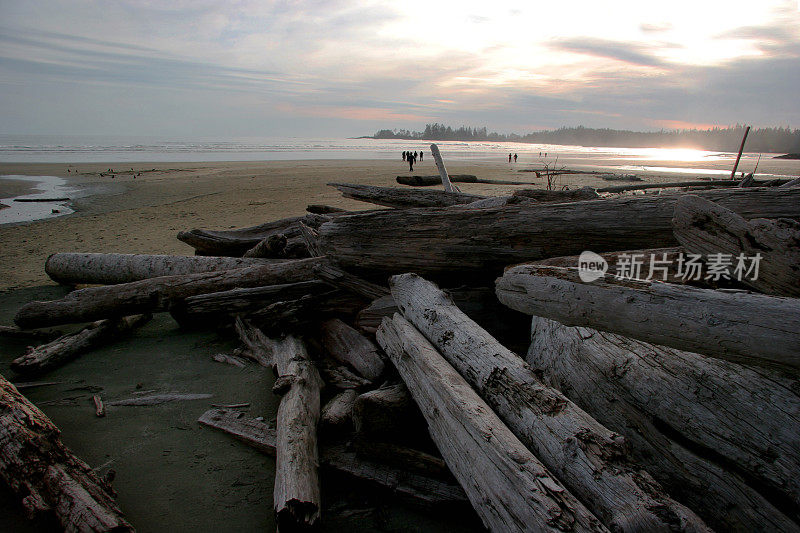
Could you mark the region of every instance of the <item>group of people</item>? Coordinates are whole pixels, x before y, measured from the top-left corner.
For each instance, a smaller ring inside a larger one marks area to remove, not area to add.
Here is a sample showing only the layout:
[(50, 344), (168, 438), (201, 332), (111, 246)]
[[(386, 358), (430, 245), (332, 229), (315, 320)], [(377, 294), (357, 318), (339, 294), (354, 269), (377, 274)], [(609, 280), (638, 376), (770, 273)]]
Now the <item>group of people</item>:
[(417, 151), (412, 152), (410, 151), (402, 151), (402, 160), (409, 162), (409, 170), (413, 172), (413, 165), (417, 160), (418, 157), (421, 162), (424, 156), (422, 151), (417, 152)]
[[(515, 152), (513, 155), (513, 162), (515, 162), (516, 164), (518, 156)], [(508, 162), (511, 163), (512, 161), (512, 155), (513, 154), (509, 153), (508, 158)]]

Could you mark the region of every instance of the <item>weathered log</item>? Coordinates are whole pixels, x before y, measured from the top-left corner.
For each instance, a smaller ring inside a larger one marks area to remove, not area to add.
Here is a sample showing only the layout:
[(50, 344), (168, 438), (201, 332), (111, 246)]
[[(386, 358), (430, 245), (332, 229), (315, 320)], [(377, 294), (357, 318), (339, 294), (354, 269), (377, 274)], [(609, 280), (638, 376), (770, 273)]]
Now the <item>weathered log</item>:
[[(686, 195), (677, 202), (673, 220), (673, 230), (676, 238), (689, 253), (700, 254), (707, 260), (714, 254), (727, 254), (730, 267), (730, 276), (759, 291), (769, 294), (796, 297), (800, 296), (800, 223), (787, 219), (770, 220), (764, 219), (746, 220), (732, 211), (705, 199), (692, 195)], [(752, 257), (760, 257), (755, 276), (747, 273)], [(740, 259), (744, 267), (737, 276), (734, 271), (740, 263)]]
[[(640, 190), (668, 188), (697, 187), (717, 188), (738, 187), (738, 182), (727, 179), (722, 180), (697, 180), (678, 182), (643, 183), (641, 184), (604, 187), (596, 189), (598, 192), (607, 193), (617, 193), (629, 191)], [(754, 184), (757, 186), (766, 184), (766, 182), (761, 182)]]
[(377, 389), (363, 393), (356, 398), (352, 411), (353, 425), (359, 438), (373, 441), (400, 442), (412, 442), (427, 434), (425, 420), (414, 402), (405, 385), (401, 383), (385, 385)]
[(181, 256), (169, 255), (84, 253), (57, 253), (49, 256), (45, 265), (45, 270), (49, 277), (59, 283), (68, 285), (81, 284), (120, 284), (157, 277), (183, 275), (264, 265), (269, 263), (263, 260), (223, 257)]
[(362, 377), (357, 375), (346, 367), (333, 360), (333, 359), (327, 356), (318, 361), (318, 369), (326, 385), (334, 387), (341, 390), (354, 389), (359, 389), (368, 386), (371, 382)]
[(415, 328), (398, 314), (391, 319), (386, 318), (376, 334), (379, 342), (397, 368), (428, 423), (429, 432), (448, 466), (460, 483), (485, 526), (492, 531), (521, 531), (525, 530), (548, 531), (606, 531), (594, 515), (564, 487), (514, 435), (458, 373)]
[(354, 322), (355, 327), (365, 333), (374, 334), (380, 326), (384, 317), (390, 317), (399, 311), (391, 294), (374, 299), (370, 304), (359, 311)]
[(226, 256), (240, 257), (246, 252), (271, 235), (283, 234), (290, 242), (299, 237), (299, 229), (297, 223), (302, 222), (311, 227), (315, 228), (331, 218), (323, 215), (309, 214), (304, 216), (288, 218), (251, 227), (232, 230), (222, 230), (218, 231), (198, 229), (180, 232), (176, 238), (193, 247), (198, 255)]
[(346, 272), (339, 268), (329, 263), (321, 263), (315, 267), (314, 272), (319, 279), (329, 284), (342, 289), (347, 290), (371, 300), (376, 299), (389, 294), (388, 288), (370, 282)]
[(486, 197), (458, 192), (452, 192), (395, 188), (353, 184), (329, 183), (328, 185), (335, 187), (342, 193), (344, 197), (388, 207), (398, 208), (421, 207), (444, 207), (462, 204), (468, 204), (475, 201), (484, 199)]
[[(755, 456), (755, 461), (743, 460), (753, 469), (767, 462), (766, 473), (785, 466), (786, 446), (780, 458), (773, 455), (783, 443), (796, 442), (797, 396), (783, 386), (741, 366), (581, 327), (568, 327), (548, 319), (533, 317), (527, 362), (552, 386), (557, 387), (608, 427), (624, 434), (639, 462), (678, 499), (701, 515), (713, 527), (721, 531), (796, 531), (800, 528), (733, 472), (728, 462), (723, 461), (721, 466), (713, 462), (732, 447), (741, 448), (736, 455)], [(703, 450), (694, 444), (691, 451), (666, 435), (679, 435), (685, 442), (699, 432), (724, 442), (723, 447)], [(797, 445), (787, 453), (796, 456)], [(787, 486), (797, 484), (796, 476)], [(750, 441), (754, 449), (747, 450)]]
[[(442, 185), (442, 179), (440, 175), (413, 175), (411, 176), (396, 176), (396, 180), (398, 184), (413, 186), (435, 186)], [(479, 181), (476, 175), (462, 174), (448, 174), (449, 180), (454, 183), (478, 183)]]
[(13, 361), (10, 368), (18, 373), (28, 375), (39, 375), (50, 371), (61, 366), (83, 354), (105, 344), (115, 342), (133, 330), (148, 322), (152, 317), (151, 315), (135, 315), (116, 319), (108, 319), (95, 322), (75, 334), (65, 335), (49, 343), (35, 347), (30, 347), (26, 353)]
[(328, 401), (322, 409), (320, 420), (320, 427), (328, 431), (341, 432), (351, 431), (352, 427), (352, 415), (353, 405), (359, 393), (352, 389), (347, 389), (340, 392)]
[(433, 157), (443, 185), (444, 189), (447, 193), (461, 193), (460, 189), (456, 186), (452, 185), (442, 157), (437, 144), (433, 143), (430, 146), (431, 154)]
[(326, 292), (306, 295), (298, 299), (276, 302), (245, 316), (255, 325), (269, 333), (298, 331), (315, 322), (334, 317), (347, 318), (354, 316), (357, 311), (363, 307), (365, 300), (346, 292), (339, 290), (333, 290)]
[(557, 390), (543, 384), (521, 358), (503, 346), (463, 313), (448, 296), (431, 283), (413, 274), (404, 274), (390, 278), (392, 293), (403, 314), (438, 348), (443, 356), (462, 374), (519, 438), (542, 462), (612, 530), (629, 531), (701, 531), (707, 528), (693, 512), (671, 499), (646, 472), (639, 469), (626, 452), (622, 437), (608, 430)]
[[(382, 464), (347, 450), (344, 446), (320, 446), (320, 466), (325, 469), (334, 470), (348, 475), (356, 479), (387, 488), (399, 495), (414, 501), (429, 504), (456, 504), (466, 502), (466, 496), (461, 488), (457, 485)], [(198, 420), (201, 424), (220, 430), (265, 453), (275, 455), (276, 434), (274, 429), (264, 422), (247, 418), (241, 412), (222, 409), (213, 409), (204, 413)]]
[(596, 199), (600, 197), (597, 191), (593, 188), (588, 186), (577, 189), (559, 190), (531, 189), (523, 189), (514, 191), (513, 196), (522, 197), (533, 199), (539, 202), (570, 202), (575, 201)]
[(0, 375), (0, 477), (20, 500), (30, 519), (56, 520), (64, 531), (79, 532), (117, 532), (134, 531), (114, 501), (112, 489), (99, 478), (87, 464), (77, 457), (61, 442), (59, 429), (37, 407), (30, 402)]
[(531, 315), (554, 319), (566, 325), (590, 327), (623, 335), (644, 341), (741, 363), (800, 367), (800, 300), (740, 292), (710, 290), (681, 285), (608, 277), (588, 283), (581, 281), (577, 269), (520, 265), (509, 269), (497, 280), (496, 293), (501, 302), (515, 310)]
[(289, 300), (295, 300), (307, 295), (321, 294), (332, 290), (330, 286), (317, 280), (308, 280), (294, 283), (245, 288), (238, 288), (224, 291), (201, 294), (177, 301), (169, 308), (170, 313), (177, 322), (183, 326), (189, 328), (205, 327), (209, 322), (222, 320), (222, 323), (226, 323), (225, 317), (251, 313), (272, 304)]
[(214, 395), (206, 393), (176, 393), (162, 393), (146, 395), (141, 395), (114, 401), (107, 403), (111, 406), (146, 407), (160, 405), (177, 401), (191, 401), (211, 398)]
[(320, 392), (322, 381), (302, 341), (292, 336), (288, 336), (274, 343), (273, 352), (274, 362), (278, 376), (273, 390), (282, 395), (277, 414), (276, 435), (276, 472), (274, 492), (274, 505), (279, 528), (312, 527), (320, 517), (321, 501), (318, 468), (317, 426), (320, 414)]
[(324, 255), (320, 250), (318, 240), (318, 234), (316, 230), (300, 222), (298, 224), (300, 232), (300, 238), (302, 241), (309, 256), (314, 257), (320, 257)]
[(247, 349), (241, 352), (242, 355), (255, 361), (265, 367), (271, 367), (273, 364), (273, 343), (261, 330), (254, 326), (248, 321), (241, 318), (241, 316), (236, 316), (234, 323), (235, 329), (242, 343)]
[(253, 287), (308, 281), (314, 279), (313, 266), (322, 261), (319, 257), (237, 269), (178, 276), (166, 276), (117, 285), (87, 288), (75, 291), (60, 300), (41, 302), (31, 302), (20, 309), (15, 318), (17, 325), (24, 328), (46, 327), (58, 324), (84, 322), (113, 317), (166, 310), (171, 303), (199, 294), (217, 292), (234, 288)]
[(755, 186), (755, 179), (753, 173), (749, 173), (739, 182), (738, 186), (741, 187), (751, 187)]
[(327, 353), (335, 359), (349, 366), (365, 378), (374, 382), (383, 374), (385, 367), (383, 359), (374, 343), (357, 331), (339, 319), (332, 319), (322, 323), (321, 332), (322, 343)]
[[(521, 205), (482, 209), (420, 209), (394, 210), (338, 217), (319, 228), (322, 251), (348, 271), (391, 274), (405, 271), (446, 274), (450, 280), (456, 275), (485, 277), (498, 275), (506, 265), (549, 257), (579, 254), (588, 248), (596, 252), (672, 246), (678, 245), (672, 233), (671, 221), (678, 194), (666, 194), (652, 197), (638, 197), (592, 200), (562, 204)], [(771, 189), (704, 191), (700, 195), (728, 207), (746, 218), (784, 218), (800, 219), (800, 189)]]
[(59, 337), (63, 336), (63, 332), (56, 330), (25, 330), (15, 326), (0, 326), (0, 337), (3, 337), (15, 339), (36, 340), (47, 342), (51, 341)]
[(794, 178), (796, 179), (791, 179), (791, 180), (784, 183), (779, 186), (781, 188), (787, 188), (800, 186), (800, 178)]
[(344, 209), (338, 207), (320, 204), (310, 204), (305, 208), (308, 213), (324, 215), (333, 214), (347, 213), (348, 211)]
[(284, 234), (274, 234), (265, 238), (257, 244), (248, 250), (243, 255), (244, 258), (274, 258), (285, 257), (285, 253), (288, 244), (288, 240)]

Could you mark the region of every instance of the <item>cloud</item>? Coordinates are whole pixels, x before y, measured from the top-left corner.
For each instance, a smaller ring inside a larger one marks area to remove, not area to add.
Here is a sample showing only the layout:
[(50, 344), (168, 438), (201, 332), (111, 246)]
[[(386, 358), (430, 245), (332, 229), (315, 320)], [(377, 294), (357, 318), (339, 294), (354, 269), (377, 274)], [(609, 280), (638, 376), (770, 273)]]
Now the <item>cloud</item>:
[(670, 23), (657, 23), (653, 24), (643, 23), (638, 26), (642, 32), (649, 33), (656, 33), (665, 32), (671, 30), (674, 26)]
[(557, 50), (571, 52), (601, 58), (611, 59), (632, 65), (650, 67), (665, 67), (665, 62), (657, 57), (651, 46), (630, 42), (621, 42), (596, 38), (568, 38), (553, 40), (550, 44), (551, 48)]

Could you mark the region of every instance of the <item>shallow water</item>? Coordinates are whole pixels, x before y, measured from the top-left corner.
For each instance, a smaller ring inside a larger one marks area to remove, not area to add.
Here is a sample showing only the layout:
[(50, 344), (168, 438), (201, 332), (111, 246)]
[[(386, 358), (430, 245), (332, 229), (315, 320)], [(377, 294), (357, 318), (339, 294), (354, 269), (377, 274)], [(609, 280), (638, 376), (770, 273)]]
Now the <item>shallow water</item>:
[(71, 198), (77, 193), (77, 189), (68, 186), (68, 180), (54, 176), (1, 175), (0, 179), (9, 179), (19, 181), (27, 181), (35, 183), (36, 192), (5, 198), (0, 198), (0, 203), (9, 206), (8, 208), (0, 209), (0, 225), (11, 223), (24, 222), (65, 215), (75, 212), (69, 206), (69, 201), (45, 202), (17, 202), (16, 199), (57, 198), (67, 197)]

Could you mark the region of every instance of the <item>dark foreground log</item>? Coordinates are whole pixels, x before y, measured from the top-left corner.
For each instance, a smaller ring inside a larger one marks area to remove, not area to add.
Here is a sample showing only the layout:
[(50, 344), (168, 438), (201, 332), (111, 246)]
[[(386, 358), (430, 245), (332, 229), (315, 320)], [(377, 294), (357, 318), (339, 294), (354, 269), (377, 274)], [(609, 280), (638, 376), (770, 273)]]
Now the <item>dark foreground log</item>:
[(122, 338), (133, 330), (148, 322), (152, 315), (135, 315), (116, 319), (110, 319), (98, 321), (91, 324), (77, 333), (63, 336), (49, 343), (35, 347), (30, 347), (26, 353), (13, 361), (10, 366), (17, 373), (28, 375), (39, 375), (59, 367), (85, 353), (105, 344), (111, 343)]
[(278, 376), (273, 390), (282, 395), (277, 415), (276, 436), (276, 472), (274, 492), (274, 506), (279, 527), (293, 530), (299, 527), (309, 527), (314, 525), (320, 517), (321, 501), (318, 468), (317, 426), (320, 414), (320, 392), (322, 381), (302, 342), (291, 335), (275, 343), (273, 350), (274, 361)]
[(452, 192), (428, 190), (421, 190), (394, 188), (352, 184), (330, 183), (329, 185), (338, 189), (345, 197), (378, 205), (397, 208), (422, 207), (445, 207), (463, 204), (468, 204), (486, 197), (457, 192)]
[(596, 199), (600, 197), (595, 189), (587, 186), (578, 189), (558, 190), (534, 189), (523, 189), (514, 191), (513, 195), (517, 197), (522, 197), (532, 199), (541, 202), (570, 202), (575, 201)]
[[(454, 480), (449, 482), (411, 472), (404, 468), (391, 467), (367, 458), (359, 456), (340, 445), (320, 447), (320, 466), (324, 469), (334, 470), (346, 474), (350, 477), (389, 489), (397, 495), (414, 502), (430, 505), (467, 503), (466, 495)], [(212, 409), (203, 414), (198, 421), (204, 425), (218, 429), (267, 454), (275, 455), (276, 432), (267, 423), (245, 417), (241, 411), (221, 409)]]
[(607, 531), (590, 511), (567, 490), (509, 430), (491, 409), (413, 326), (396, 314), (393, 319), (385, 319), (377, 334), (378, 340), (397, 368), (428, 422), (430, 433), (448, 466), (460, 483), (485, 526), (492, 531)]
[(79, 284), (117, 284), (164, 276), (183, 275), (264, 265), (266, 260), (225, 257), (213, 257), (135, 254), (75, 253), (58, 253), (49, 256), (45, 265), (45, 270), (49, 277), (58, 283), (70, 285)]
[[(397, 176), (395, 181), (399, 184), (414, 186), (437, 186), (442, 185), (442, 178), (438, 175), (413, 175), (411, 176)], [(466, 183), (478, 183), (478, 179), (476, 175), (460, 174), (448, 174), (449, 178), (451, 182)]]
[(327, 319), (336, 317), (348, 319), (356, 314), (366, 303), (364, 299), (338, 289), (310, 294), (294, 300), (279, 301), (251, 313), (246, 316), (252, 323), (266, 332), (273, 333), (301, 332), (306, 329), (312, 324)]
[(361, 439), (372, 441), (399, 442), (412, 442), (419, 441), (419, 437), (427, 435), (425, 421), (405, 385), (401, 383), (385, 385), (377, 389), (366, 392), (357, 397), (353, 406), (352, 415), (353, 423), (357, 436)]
[[(797, 396), (785, 387), (745, 367), (582, 327), (568, 327), (548, 319), (533, 317), (527, 362), (551, 385), (558, 388), (608, 427), (624, 434), (639, 462), (683, 503), (689, 506), (718, 531), (799, 531), (799, 527), (735, 473), (729, 462), (716, 463), (719, 450), (752, 471), (766, 465), (765, 474), (783, 467), (787, 452), (796, 463)], [(668, 435), (714, 444), (710, 448), (691, 446), (692, 451)], [(797, 518), (797, 504), (784, 505)], [(773, 440), (781, 451), (773, 461)], [(785, 486), (797, 486), (794, 476)], [(704, 449), (706, 458), (697, 454)]]
[(270, 236), (282, 234), (290, 243), (299, 242), (300, 233), (298, 223), (302, 222), (308, 226), (315, 228), (331, 218), (323, 215), (309, 214), (304, 216), (288, 218), (251, 227), (232, 230), (212, 230), (196, 229), (180, 232), (176, 238), (193, 247), (198, 255), (241, 257), (246, 252)]
[(447, 360), (458, 370), (497, 413), (520, 440), (577, 496), (613, 531), (705, 531), (707, 527), (692, 511), (671, 499), (647, 473), (639, 469), (626, 452), (622, 437), (608, 430), (557, 390), (543, 384), (520, 357), (503, 346), (459, 309), (448, 296), (431, 283), (413, 274), (405, 274), (390, 278), (392, 293), (403, 314), (430, 340)]
[(590, 327), (653, 343), (740, 363), (800, 367), (800, 300), (740, 292), (709, 290), (682, 285), (607, 277), (588, 283), (582, 282), (576, 269), (519, 265), (508, 270), (497, 280), (496, 293), (501, 302), (515, 310), (531, 315), (551, 318), (567, 325)]
[[(787, 219), (772, 220), (758, 219), (747, 221), (732, 211), (698, 196), (688, 195), (681, 198), (676, 204), (673, 223), (675, 237), (689, 253), (700, 254), (707, 260), (711, 254), (728, 254), (732, 278), (740, 255), (747, 259), (744, 270), (739, 275), (741, 283), (768, 294), (800, 297), (800, 223)], [(751, 265), (750, 257), (760, 256), (755, 277), (746, 272)]]
[[(649, 197), (605, 199), (567, 203), (535, 205), (524, 204), (482, 209), (421, 209), (393, 210), (340, 217), (319, 227), (319, 240), (323, 251), (347, 270), (388, 273), (409, 272), (446, 274), (451, 280), (455, 275), (497, 276), (506, 265), (549, 257), (575, 255), (587, 249), (597, 252), (673, 246), (678, 244), (673, 235), (671, 221), (678, 194)], [(800, 219), (800, 189), (739, 189), (722, 191), (703, 191), (702, 196), (722, 204), (748, 219), (782, 217)]]
[[(600, 188), (597, 189), (598, 192), (617, 193), (629, 191), (666, 188), (698, 187), (717, 188), (738, 187), (739, 183), (728, 178), (723, 180), (697, 180), (678, 182), (647, 183), (632, 185), (613, 186)], [(752, 186), (764, 185), (767, 183), (763, 181)], [(782, 182), (786, 180), (779, 180)]]
[(243, 287), (254, 287), (314, 280), (313, 266), (322, 261), (319, 257), (239, 269), (179, 276), (168, 276), (109, 286), (87, 288), (75, 291), (60, 300), (41, 302), (32, 302), (22, 307), (15, 317), (16, 324), (24, 328), (46, 327), (59, 324), (85, 322), (113, 317), (167, 310), (172, 303), (195, 295)]
[(0, 477), (21, 501), (23, 507), (31, 519), (41, 520), (46, 524), (56, 522), (64, 531), (81, 532), (133, 532), (133, 528), (124, 518), (113, 498), (113, 491), (93, 471), (89, 466), (77, 457), (61, 442), (59, 430), (40, 410), (19, 393), (13, 385), (0, 375)]

